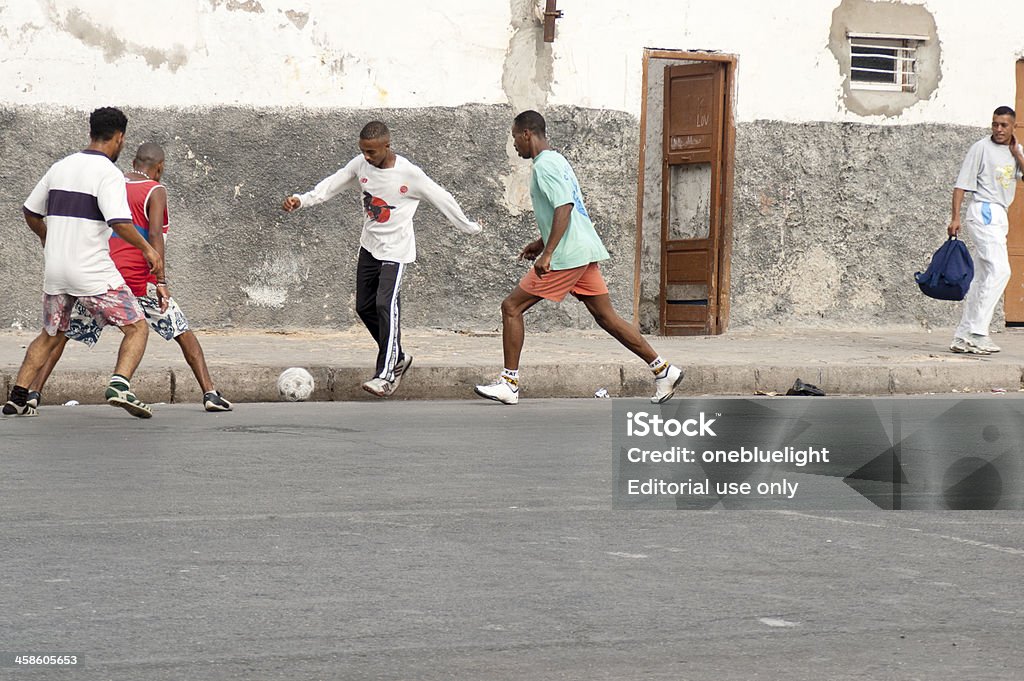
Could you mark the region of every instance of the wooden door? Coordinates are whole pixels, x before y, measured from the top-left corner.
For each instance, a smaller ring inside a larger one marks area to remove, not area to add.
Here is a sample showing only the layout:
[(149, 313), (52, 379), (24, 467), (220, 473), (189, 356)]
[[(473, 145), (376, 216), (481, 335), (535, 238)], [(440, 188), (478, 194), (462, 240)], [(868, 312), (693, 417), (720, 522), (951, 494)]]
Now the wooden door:
[[(1024, 182), (1018, 182), (1014, 201), (1009, 210), (1009, 221), (1008, 248), (1011, 271), (1011, 277), (1004, 296), (1005, 318), (1007, 326), (1024, 326)], [(1018, 143), (1024, 143), (1024, 59), (1016, 63), (1016, 100), (1015, 109), (1017, 113), (1015, 135)]]
[[(722, 296), (726, 290), (721, 281), (721, 260), (725, 219), (723, 181), (723, 151), (726, 129), (726, 65), (715, 61), (665, 67), (665, 92), (661, 230), (662, 234), (660, 327), (665, 335), (704, 335), (721, 333), (724, 329)], [(676, 203), (686, 203), (696, 207), (689, 216), (689, 233), (681, 236), (674, 209)], [(690, 182), (685, 191), (696, 192), (701, 196), (679, 196), (684, 182)], [(683, 173), (690, 176), (680, 182)]]

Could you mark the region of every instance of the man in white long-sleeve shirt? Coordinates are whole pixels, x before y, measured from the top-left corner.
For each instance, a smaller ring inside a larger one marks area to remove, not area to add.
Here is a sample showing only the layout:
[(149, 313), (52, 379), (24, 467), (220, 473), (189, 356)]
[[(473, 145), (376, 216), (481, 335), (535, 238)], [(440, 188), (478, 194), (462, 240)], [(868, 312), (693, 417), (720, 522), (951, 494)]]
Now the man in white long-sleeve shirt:
[(363, 388), (376, 396), (385, 397), (393, 394), (413, 358), (402, 351), (400, 333), (400, 287), (406, 265), (415, 261), (415, 241), (413, 217), (421, 200), (426, 200), (441, 212), (455, 227), (469, 234), (481, 232), (481, 225), (469, 220), (451, 194), (432, 180), (418, 167), (403, 157), (395, 154), (390, 147), (390, 133), (384, 122), (372, 121), (364, 126), (359, 137), (360, 155), (306, 193), (290, 195), (281, 206), (287, 212), (323, 203), (349, 187), (361, 190), (364, 215), (357, 270), (356, 312), (378, 344), (376, 375), (362, 384)]

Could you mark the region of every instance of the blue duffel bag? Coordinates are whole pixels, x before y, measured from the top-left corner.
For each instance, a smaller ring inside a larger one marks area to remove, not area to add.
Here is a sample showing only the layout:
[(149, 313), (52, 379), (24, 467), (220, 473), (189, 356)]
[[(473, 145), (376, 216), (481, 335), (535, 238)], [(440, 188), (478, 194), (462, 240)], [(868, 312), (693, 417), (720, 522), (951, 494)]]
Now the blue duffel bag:
[(963, 300), (968, 291), (974, 275), (974, 268), (972, 259), (965, 244), (954, 236), (950, 236), (948, 240), (936, 251), (926, 271), (914, 273), (915, 279), (921, 291), (929, 297), (944, 300)]

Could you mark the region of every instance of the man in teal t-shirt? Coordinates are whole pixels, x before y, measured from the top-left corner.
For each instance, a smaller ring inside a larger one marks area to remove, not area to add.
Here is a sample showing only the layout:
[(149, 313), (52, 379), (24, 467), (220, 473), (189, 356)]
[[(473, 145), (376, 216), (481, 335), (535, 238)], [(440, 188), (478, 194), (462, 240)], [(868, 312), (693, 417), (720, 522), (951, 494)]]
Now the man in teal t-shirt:
[(610, 257), (595, 229), (585, 208), (576, 176), (566, 159), (555, 150), (545, 149), (534, 158), (531, 182), (531, 197), (535, 215), (541, 234), (541, 242), (546, 244), (550, 239), (556, 208), (571, 204), (569, 226), (551, 256), (550, 269), (565, 270), (606, 260)]
[(654, 403), (661, 403), (671, 398), (683, 377), (683, 371), (660, 357), (638, 331), (614, 311), (598, 263), (610, 257), (595, 229), (585, 207), (578, 180), (567, 160), (548, 146), (544, 117), (534, 111), (525, 111), (515, 118), (512, 130), (514, 146), (520, 157), (532, 159), (531, 198), (541, 237), (523, 247), (519, 257), (535, 261), (534, 265), (502, 303), (504, 369), (495, 384), (476, 386), (475, 391), (480, 396), (506, 404), (517, 404), (519, 397), (519, 362), (525, 336), (523, 313), (544, 298), (559, 302), (570, 292), (583, 303), (599, 325), (627, 348), (648, 363), (654, 375), (655, 395), (650, 399)]

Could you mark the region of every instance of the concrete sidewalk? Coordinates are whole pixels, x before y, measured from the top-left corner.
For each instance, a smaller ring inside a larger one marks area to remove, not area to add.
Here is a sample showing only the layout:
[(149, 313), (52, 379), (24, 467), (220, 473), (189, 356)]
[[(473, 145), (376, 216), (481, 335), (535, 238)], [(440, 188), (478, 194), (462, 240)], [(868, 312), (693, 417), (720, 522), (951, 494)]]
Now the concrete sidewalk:
[[(737, 331), (714, 337), (650, 337), (652, 344), (666, 359), (687, 369), (679, 395), (751, 395), (759, 392), (784, 394), (797, 377), (819, 386), (830, 395), (874, 395), (1009, 391), (1021, 391), (1024, 371), (1024, 330), (1010, 330), (992, 336), (1004, 351), (990, 356), (957, 355), (948, 351), (950, 332), (903, 329)], [(320, 331), (274, 332), (247, 330), (197, 331), (216, 385), (228, 398), (236, 402), (277, 401), (276, 378), (282, 369), (292, 366), (307, 367), (316, 379), (315, 400), (377, 399), (360, 389), (360, 383), (371, 377), (376, 348), (363, 328), (355, 327), (344, 332)], [(650, 375), (643, 363), (602, 332), (567, 330), (555, 333), (528, 333), (522, 360), (523, 397), (592, 397), (597, 389), (606, 388), (611, 396), (645, 396), (653, 390)], [(403, 347), (416, 358), (395, 399), (444, 399), (473, 397), (472, 385), (494, 380), (502, 365), (500, 333), (458, 333), (428, 329), (403, 329)], [(71, 342), (44, 392), (44, 404), (57, 404), (73, 399), (85, 404), (102, 402), (102, 390), (114, 366), (120, 335), (110, 330), (94, 350)], [(152, 402), (199, 402), (201, 393), (176, 344), (151, 335), (145, 358), (132, 383), (140, 398)], [(0, 383), (8, 393), (33, 332), (9, 331), (0, 333)]]

